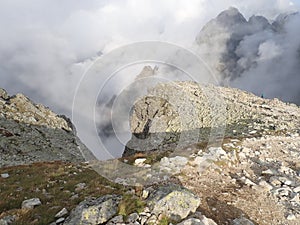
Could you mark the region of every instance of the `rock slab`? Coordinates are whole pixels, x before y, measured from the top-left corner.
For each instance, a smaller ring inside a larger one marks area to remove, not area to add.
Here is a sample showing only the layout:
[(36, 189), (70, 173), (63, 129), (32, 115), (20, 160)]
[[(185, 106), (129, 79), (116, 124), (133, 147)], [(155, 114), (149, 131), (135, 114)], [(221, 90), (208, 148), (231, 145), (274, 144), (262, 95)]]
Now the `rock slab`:
[(120, 199), (120, 197), (115, 195), (107, 195), (99, 198), (90, 200), (86, 200), (82, 202), (73, 210), (72, 211), (70, 215), (66, 220), (64, 224), (67, 225), (81, 224), (84, 225), (98, 224), (102, 224), (108, 221), (116, 215), (118, 211), (118, 206)]
[(152, 193), (147, 201), (147, 203), (152, 213), (156, 215), (163, 214), (175, 221), (179, 221), (187, 217), (191, 212), (195, 212), (198, 207), (199, 207), (200, 203), (200, 199), (189, 190), (179, 186), (175, 185), (170, 185), (164, 186), (159, 187), (156, 191)]

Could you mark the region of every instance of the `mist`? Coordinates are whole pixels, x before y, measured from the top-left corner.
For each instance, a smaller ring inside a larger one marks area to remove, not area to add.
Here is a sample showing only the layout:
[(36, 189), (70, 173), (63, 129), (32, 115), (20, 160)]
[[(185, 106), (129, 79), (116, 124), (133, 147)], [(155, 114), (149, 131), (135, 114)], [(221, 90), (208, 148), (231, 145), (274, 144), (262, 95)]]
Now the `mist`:
[[(86, 1), (30, 0), (25, 1), (17, 0), (2, 0), (0, 4), (0, 76), (0, 87), (6, 89), (10, 94), (23, 93), (36, 102), (41, 103), (49, 107), (59, 114), (65, 114), (71, 118), (73, 99), (79, 84), (86, 71), (98, 59), (112, 51), (125, 45), (141, 41), (163, 41), (177, 45), (192, 51), (204, 60), (223, 85), (227, 85), (247, 90), (259, 95), (263, 94), (267, 98), (279, 98), (283, 100), (300, 104), (299, 80), (300, 50), (300, 41), (299, 36), (300, 18), (298, 14), (286, 16), (299, 11), (300, 5), (299, 0), (266, 0), (262, 1), (240, 0), (193, 0), (189, 1), (179, 0), (175, 2), (171, 0), (160, 1), (134, 0), (90, 0)], [(216, 31), (205, 30), (208, 24), (222, 12), (232, 7), (237, 8), (248, 25), (246, 30), (242, 26), (232, 26), (224, 27), (224, 24), (215, 24)], [(141, 71), (144, 65), (142, 64), (123, 71), (132, 73), (110, 84), (109, 90), (117, 92), (119, 88), (123, 88), (131, 82)], [(170, 68), (159, 68), (160, 73), (172, 74), (180, 79), (181, 74)], [(209, 41), (203, 42), (198, 40), (204, 30), (210, 37)], [(250, 19), (252, 15), (261, 16)], [(110, 93), (108, 101), (114, 93)], [(82, 119), (87, 115), (82, 114)]]
[[(42, 103), (61, 113), (70, 114), (71, 103), (75, 90), (80, 78), (84, 72), (97, 56), (104, 54), (120, 46), (137, 41), (150, 40), (166, 41), (186, 47), (190, 46), (201, 29), (209, 20), (215, 17), (222, 11), (231, 6), (236, 6), (247, 18), (253, 14), (262, 15), (272, 19), (281, 13), (296, 11), (299, 7), (298, 2), (279, 0), (270, 0), (257, 2), (232, 0), (222, 1), (195, 0), (191, 1), (176, 1), (175, 5), (173, 1), (139, 1), (135, 0), (119, 1), (84, 1), (86, 2), (47, 0), (43, 1), (33, 0), (24, 1), (18, 0), (5, 0), (0, 2), (0, 24), (2, 28), (0, 32), (0, 73), (1, 87), (6, 89), (11, 94), (22, 92), (34, 100)], [(239, 80), (235, 85), (243, 87), (243, 81)], [(288, 34), (295, 35), (297, 24), (293, 24), (296, 28)]]
[(296, 103), (300, 106), (300, 37), (299, 39), (300, 16), (299, 12), (281, 14), (273, 20), (267, 19), (266, 17), (254, 15), (247, 19), (235, 7), (222, 12), (222, 13), (205, 25), (196, 38), (196, 46), (197, 50), (208, 62), (210, 66), (223, 82), (223, 84), (235, 87), (255, 93), (256, 95), (263, 96), (267, 98), (278, 98), (283, 101)]

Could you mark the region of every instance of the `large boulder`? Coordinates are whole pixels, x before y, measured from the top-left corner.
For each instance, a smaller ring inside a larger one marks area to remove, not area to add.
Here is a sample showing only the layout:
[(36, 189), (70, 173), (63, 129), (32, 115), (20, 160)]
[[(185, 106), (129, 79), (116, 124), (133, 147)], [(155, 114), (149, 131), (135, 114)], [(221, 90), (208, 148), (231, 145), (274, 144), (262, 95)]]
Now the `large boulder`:
[(190, 191), (187, 189), (177, 185), (168, 185), (166, 186), (161, 186), (152, 193), (150, 195), (148, 199), (147, 198), (147, 203), (151, 211), (156, 215), (163, 214), (168, 217), (175, 221), (179, 221), (187, 217), (191, 212), (195, 212), (198, 207), (199, 207), (200, 203), (200, 199)]
[(114, 217), (117, 214), (118, 210), (118, 206), (120, 199), (120, 197), (116, 195), (107, 195), (99, 198), (90, 200), (86, 200), (82, 202), (73, 210), (72, 211), (70, 215), (66, 220), (64, 224), (67, 225), (81, 224), (82, 225), (95, 225), (102, 224), (108, 221)]
[(23, 201), (21, 206), (23, 210), (24, 209), (32, 209), (36, 206), (38, 206), (42, 204), (39, 198), (33, 198), (31, 199), (25, 200)]

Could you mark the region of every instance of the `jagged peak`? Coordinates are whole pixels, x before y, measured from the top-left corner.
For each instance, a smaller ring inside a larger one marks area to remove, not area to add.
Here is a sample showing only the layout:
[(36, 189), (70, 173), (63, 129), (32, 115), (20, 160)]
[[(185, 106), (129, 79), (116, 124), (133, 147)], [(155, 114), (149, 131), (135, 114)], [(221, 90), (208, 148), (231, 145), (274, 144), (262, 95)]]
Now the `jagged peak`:
[(158, 66), (154, 66), (153, 69), (151, 66), (147, 65), (148, 66), (144, 66), (144, 67), (137, 77), (136, 76), (136, 80), (139, 79), (147, 77), (153, 76), (157, 73), (158, 69)]
[(247, 21), (244, 16), (240, 13), (238, 9), (233, 7), (231, 7), (228, 9), (223, 11), (218, 15), (216, 19), (218, 22), (227, 26), (231, 26), (242, 23), (247, 23)]

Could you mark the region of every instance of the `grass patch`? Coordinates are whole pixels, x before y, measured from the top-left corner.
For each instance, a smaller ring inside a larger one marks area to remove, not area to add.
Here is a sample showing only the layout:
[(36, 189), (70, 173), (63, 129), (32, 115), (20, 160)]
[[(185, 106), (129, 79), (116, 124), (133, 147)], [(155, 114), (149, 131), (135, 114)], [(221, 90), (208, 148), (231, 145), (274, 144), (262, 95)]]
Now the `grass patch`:
[(179, 223), (174, 220), (170, 218), (165, 215), (162, 215), (159, 221), (158, 220), (158, 225), (169, 225), (171, 223), (172, 224), (174, 224)]
[[(0, 218), (9, 215), (18, 215), (14, 224), (38, 224), (36, 225), (48, 224), (55, 221), (54, 215), (64, 207), (70, 211), (77, 206), (78, 203), (82, 201), (87, 197), (99, 197), (108, 194), (120, 194), (124, 192), (125, 188), (121, 185), (115, 184), (102, 177), (93, 170), (85, 165), (78, 164), (78, 165), (60, 162), (47, 162), (43, 163), (35, 163), (30, 165), (26, 165), (3, 168), (0, 168), (0, 173), (7, 173), (11, 176), (7, 178), (0, 178), (1, 185), (0, 188)], [(42, 205), (38, 206), (31, 210), (21, 210), (21, 204), (23, 200), (31, 198), (40, 198)], [(75, 190), (78, 183), (86, 183), (86, 187), (81, 190)]]
[(132, 213), (137, 212), (137, 213), (141, 213), (143, 211), (146, 204), (141, 198), (136, 196), (136, 195), (125, 193), (127, 194), (124, 194), (120, 203), (119, 204), (119, 215), (121, 215), (125, 217), (125, 218)]

